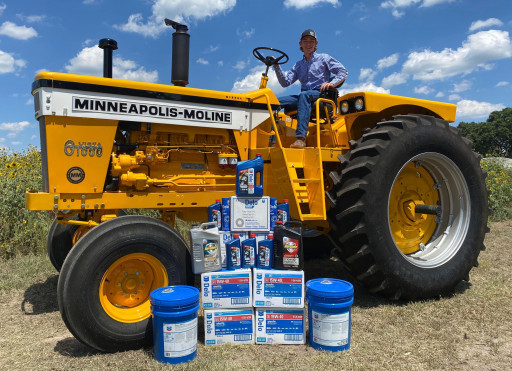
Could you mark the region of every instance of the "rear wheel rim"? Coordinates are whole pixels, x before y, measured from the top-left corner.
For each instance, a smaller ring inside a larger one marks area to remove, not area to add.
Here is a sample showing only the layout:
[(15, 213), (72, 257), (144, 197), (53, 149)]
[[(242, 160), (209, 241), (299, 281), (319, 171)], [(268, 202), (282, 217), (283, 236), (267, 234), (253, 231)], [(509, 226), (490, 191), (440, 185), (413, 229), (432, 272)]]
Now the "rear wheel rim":
[[(394, 181), (388, 200), (389, 229), (398, 250), (410, 263), (423, 268), (433, 268), (443, 265), (453, 257), (461, 247), (469, 227), (470, 215), (470, 199), (468, 187), (464, 177), (457, 165), (447, 157), (438, 153), (423, 153), (412, 158), (402, 167)], [(435, 205), (440, 206), (442, 211), (440, 216), (414, 213), (414, 208), (416, 204)]]
[(99, 293), (101, 304), (106, 313), (112, 318), (120, 322), (131, 323), (137, 322), (149, 317), (151, 313), (149, 296), (152, 290), (168, 285), (168, 276), (165, 268), (161, 262), (155, 257), (151, 255), (143, 253), (132, 253), (124, 256), (114, 262), (107, 270), (103, 276), (100, 284)]

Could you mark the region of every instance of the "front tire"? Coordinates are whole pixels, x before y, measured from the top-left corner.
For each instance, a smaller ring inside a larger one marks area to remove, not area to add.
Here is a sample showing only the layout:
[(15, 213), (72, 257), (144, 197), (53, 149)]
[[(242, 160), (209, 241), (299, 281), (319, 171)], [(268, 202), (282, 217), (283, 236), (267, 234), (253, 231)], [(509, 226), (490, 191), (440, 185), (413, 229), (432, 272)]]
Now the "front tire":
[(187, 283), (189, 255), (185, 241), (174, 229), (161, 221), (149, 217), (139, 216), (125, 216), (107, 221), (96, 227), (80, 239), (70, 252), (62, 267), (57, 289), (59, 307), (63, 320), (72, 334), (83, 343), (101, 351), (112, 352), (139, 348), (150, 343), (152, 338), (149, 295), (152, 290), (164, 286)]
[[(379, 292), (394, 298), (427, 298), (449, 293), (460, 281), (469, 279), (469, 271), (475, 265), (487, 230), (488, 211), (485, 178), (479, 163), (479, 156), (472, 152), (470, 142), (461, 137), (457, 129), (449, 126), (447, 122), (428, 116), (408, 115), (395, 117), (392, 121), (382, 122), (363, 136), (341, 160), (342, 169), (340, 174), (333, 174), (336, 184), (331, 195), (336, 201), (329, 215), (332, 227), (331, 234), (338, 246), (335, 251), (352, 272), (355, 277), (373, 292)], [(422, 214), (427, 206), (437, 211), (440, 215)]]

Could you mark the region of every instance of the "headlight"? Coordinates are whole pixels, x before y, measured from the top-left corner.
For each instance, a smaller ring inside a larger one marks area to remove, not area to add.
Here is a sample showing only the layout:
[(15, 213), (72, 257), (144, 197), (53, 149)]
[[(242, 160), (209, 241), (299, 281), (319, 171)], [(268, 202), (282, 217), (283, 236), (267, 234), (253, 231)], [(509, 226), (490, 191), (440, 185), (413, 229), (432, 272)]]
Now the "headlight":
[(349, 105), (348, 101), (342, 101), (341, 104), (341, 110), (343, 114), (346, 114), (349, 110)]
[(363, 98), (357, 98), (355, 101), (354, 106), (357, 112), (363, 110), (364, 106), (364, 102)]

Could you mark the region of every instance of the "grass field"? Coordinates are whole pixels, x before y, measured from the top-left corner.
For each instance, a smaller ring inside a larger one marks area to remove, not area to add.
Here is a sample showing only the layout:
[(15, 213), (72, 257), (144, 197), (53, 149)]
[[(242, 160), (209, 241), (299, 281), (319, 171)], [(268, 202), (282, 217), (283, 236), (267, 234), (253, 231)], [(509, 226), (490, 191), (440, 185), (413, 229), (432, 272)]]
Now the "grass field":
[[(199, 332), (198, 356), (192, 363), (176, 366), (171, 369), (184, 370), (336, 370), (342, 369), (369, 370), (500, 370), (512, 369), (512, 221), (492, 223), (486, 242), (487, 249), (480, 254), (479, 267), (472, 270), (470, 284), (460, 284), (453, 295), (435, 300), (415, 302), (393, 302), (371, 295), (356, 285), (355, 302), (353, 306), (351, 349), (345, 352), (333, 353), (316, 351), (309, 346), (204, 346), (202, 328)], [(56, 298), (57, 274), (46, 257), (28, 255), (0, 261), (0, 369), (41, 370), (88, 369), (157, 370), (171, 368), (153, 359), (152, 348), (113, 354), (99, 353), (81, 344), (68, 331), (61, 319)], [(309, 260), (306, 266), (306, 278), (333, 277), (349, 279), (337, 265), (323, 256)]]

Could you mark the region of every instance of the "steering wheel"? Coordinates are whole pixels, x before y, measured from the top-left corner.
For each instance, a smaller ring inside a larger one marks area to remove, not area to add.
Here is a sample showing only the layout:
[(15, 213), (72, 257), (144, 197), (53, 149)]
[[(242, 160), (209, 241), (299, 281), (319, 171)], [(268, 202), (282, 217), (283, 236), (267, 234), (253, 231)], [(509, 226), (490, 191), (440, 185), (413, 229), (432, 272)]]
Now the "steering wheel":
[[(262, 62), (268, 67), (274, 64), (282, 64), (286, 63), (289, 59), (288, 55), (285, 53), (277, 49), (266, 47), (258, 47), (253, 50), (253, 53), (254, 57)], [(266, 50), (278, 53), (281, 55), (276, 58), (270, 55), (267, 56), (263, 56), (260, 52), (260, 50)], [(285, 61), (281, 61), (284, 57)]]

